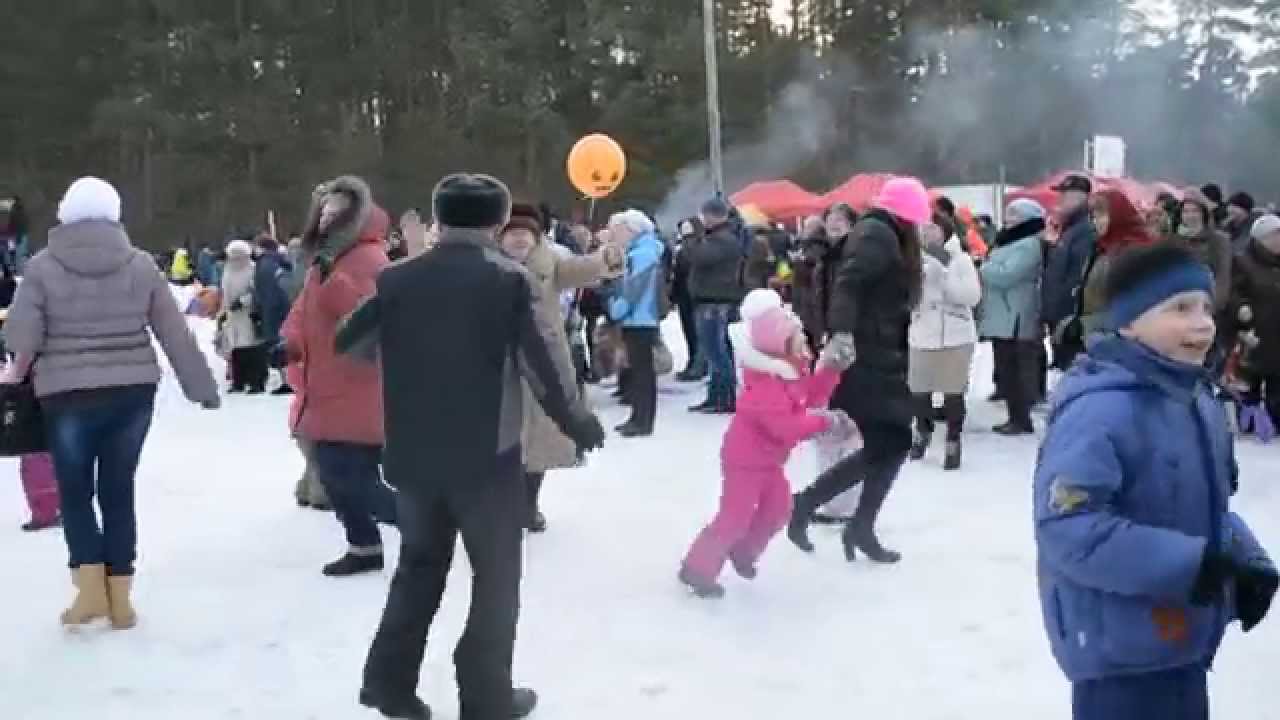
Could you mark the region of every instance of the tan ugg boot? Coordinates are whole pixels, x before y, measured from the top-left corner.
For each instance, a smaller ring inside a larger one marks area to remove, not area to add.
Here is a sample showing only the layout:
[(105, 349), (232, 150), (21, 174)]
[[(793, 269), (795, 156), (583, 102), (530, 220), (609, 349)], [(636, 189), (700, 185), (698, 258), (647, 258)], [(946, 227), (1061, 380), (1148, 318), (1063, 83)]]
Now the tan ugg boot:
[(100, 564), (82, 566), (72, 570), (73, 582), (78, 592), (72, 604), (61, 616), (62, 623), (69, 626), (86, 624), (109, 615), (109, 607), (105, 566)]
[(114, 576), (106, 578), (110, 609), (110, 619), (112, 627), (120, 630), (133, 628), (137, 623), (137, 615), (131, 603), (132, 576)]

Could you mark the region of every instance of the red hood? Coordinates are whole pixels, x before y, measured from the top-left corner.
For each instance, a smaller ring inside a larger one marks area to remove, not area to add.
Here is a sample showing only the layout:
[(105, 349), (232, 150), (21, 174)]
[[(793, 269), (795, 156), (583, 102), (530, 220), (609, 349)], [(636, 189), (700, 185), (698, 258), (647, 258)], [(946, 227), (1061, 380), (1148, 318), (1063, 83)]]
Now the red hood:
[(365, 243), (383, 243), (388, 234), (390, 227), (390, 217), (379, 205), (374, 204), (358, 236), (358, 242)]
[(1109, 224), (1107, 233), (1098, 240), (1099, 247), (1102, 253), (1110, 254), (1122, 251), (1133, 246), (1152, 243), (1154, 239), (1148, 232), (1142, 215), (1124, 192), (1114, 188), (1104, 188), (1096, 194), (1108, 204)]

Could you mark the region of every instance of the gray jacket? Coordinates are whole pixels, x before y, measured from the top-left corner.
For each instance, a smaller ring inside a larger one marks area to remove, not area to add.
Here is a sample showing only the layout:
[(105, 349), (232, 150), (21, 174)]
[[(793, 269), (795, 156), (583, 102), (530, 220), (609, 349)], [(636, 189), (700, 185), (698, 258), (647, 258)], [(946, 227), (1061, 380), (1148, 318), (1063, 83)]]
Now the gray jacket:
[(57, 227), (50, 232), (48, 247), (30, 260), (5, 324), (6, 339), (11, 353), (36, 356), (32, 372), (36, 395), (43, 397), (69, 391), (159, 383), (162, 374), (148, 329), (153, 331), (176, 373), (186, 396), (195, 403), (217, 400), (217, 384), (162, 275), (149, 255), (133, 247), (122, 226), (105, 220), (87, 220)]

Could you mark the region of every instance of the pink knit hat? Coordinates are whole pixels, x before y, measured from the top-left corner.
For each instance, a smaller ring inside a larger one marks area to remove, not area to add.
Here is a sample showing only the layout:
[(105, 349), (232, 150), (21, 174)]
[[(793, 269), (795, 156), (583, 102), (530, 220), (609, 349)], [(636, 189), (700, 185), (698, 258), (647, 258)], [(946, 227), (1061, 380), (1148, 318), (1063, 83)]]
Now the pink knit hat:
[(929, 221), (932, 216), (931, 204), (927, 190), (918, 179), (911, 177), (896, 177), (886, 182), (875, 201), (873, 206), (887, 211), (901, 219), (915, 225), (921, 225)]
[(797, 330), (802, 327), (798, 319), (784, 307), (774, 307), (766, 310), (748, 320), (748, 334), (752, 346), (763, 354), (778, 358), (785, 358), (788, 354), (788, 343)]

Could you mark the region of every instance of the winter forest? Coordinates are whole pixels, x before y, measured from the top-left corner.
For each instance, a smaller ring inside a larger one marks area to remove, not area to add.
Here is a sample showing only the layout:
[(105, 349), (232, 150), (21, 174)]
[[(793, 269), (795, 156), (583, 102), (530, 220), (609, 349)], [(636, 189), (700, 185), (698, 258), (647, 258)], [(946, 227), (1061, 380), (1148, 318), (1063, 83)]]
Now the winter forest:
[[(220, 240), (229, 232), (260, 226), (267, 210), (274, 210), (284, 230), (295, 229), (313, 184), (340, 171), (368, 176), (390, 209), (425, 205), (433, 179), (460, 167), (491, 172), (510, 181), (515, 192), (571, 210), (576, 197), (564, 177), (563, 157), (573, 140), (587, 132), (606, 131), (626, 146), (632, 167), (615, 201), (657, 208), (685, 170), (707, 155), (701, 4), (690, 0), (239, 0), (209, 4), (172, 0), (66, 1), (25, 4), (6, 13), (3, 59), (6, 100), (0, 107), (0, 175), (7, 191), (23, 195), (39, 229), (51, 222), (54, 203), (69, 179), (89, 172), (111, 178), (121, 189), (134, 239), (155, 248)], [(1082, 142), (1096, 132), (1124, 135), (1134, 176), (1183, 184), (1214, 181), (1270, 198), (1280, 193), (1280, 169), (1258, 150), (1274, 146), (1280, 131), (1280, 77), (1274, 73), (1280, 2), (1269, 0), (721, 0), (717, 3), (728, 191), (760, 178), (785, 176), (820, 190), (858, 171), (909, 172), (932, 184), (996, 181), (1003, 167), (1010, 183), (1029, 183), (1050, 172), (1079, 165)]]

